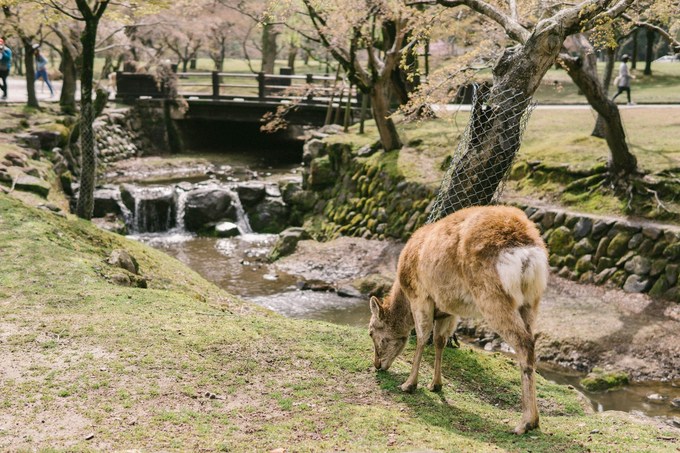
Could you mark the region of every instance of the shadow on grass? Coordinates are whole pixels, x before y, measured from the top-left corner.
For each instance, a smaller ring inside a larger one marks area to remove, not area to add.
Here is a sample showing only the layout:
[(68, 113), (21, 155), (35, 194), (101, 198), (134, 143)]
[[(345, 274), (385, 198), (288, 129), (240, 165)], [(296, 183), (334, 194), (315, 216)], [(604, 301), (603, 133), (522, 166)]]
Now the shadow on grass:
[[(412, 394), (404, 394), (399, 387), (407, 377), (407, 373), (377, 372), (376, 379), (380, 387), (393, 397), (395, 401), (407, 405), (419, 420), (432, 426), (455, 434), (510, 450), (558, 452), (580, 452), (589, 450), (587, 446), (560, 433), (546, 433), (539, 430), (533, 431), (526, 435), (518, 436), (510, 432), (521, 418), (519, 371), (516, 366), (509, 365), (517, 375), (517, 379), (507, 379), (506, 370), (502, 370), (502, 380), (491, 368), (480, 355), (468, 349), (446, 351), (443, 361), (442, 372), (445, 380), (444, 391), (436, 394), (429, 391), (423, 375), (417, 390)], [(514, 411), (510, 424), (494, 419), (492, 413), (500, 408)], [(470, 400), (478, 400), (479, 412), (469, 410)], [(431, 361), (433, 357), (424, 357), (424, 362)]]

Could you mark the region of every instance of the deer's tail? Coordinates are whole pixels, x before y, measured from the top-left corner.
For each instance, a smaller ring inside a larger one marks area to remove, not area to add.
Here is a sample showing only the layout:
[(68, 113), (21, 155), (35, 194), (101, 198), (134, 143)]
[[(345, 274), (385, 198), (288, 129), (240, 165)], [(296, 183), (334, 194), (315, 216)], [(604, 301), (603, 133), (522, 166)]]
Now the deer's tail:
[(512, 297), (518, 306), (528, 303), (536, 303), (541, 297), (547, 285), (549, 269), (546, 252), (544, 248), (537, 246), (527, 246), (507, 249), (500, 253), (497, 260), (496, 267), (502, 288), (508, 295)]

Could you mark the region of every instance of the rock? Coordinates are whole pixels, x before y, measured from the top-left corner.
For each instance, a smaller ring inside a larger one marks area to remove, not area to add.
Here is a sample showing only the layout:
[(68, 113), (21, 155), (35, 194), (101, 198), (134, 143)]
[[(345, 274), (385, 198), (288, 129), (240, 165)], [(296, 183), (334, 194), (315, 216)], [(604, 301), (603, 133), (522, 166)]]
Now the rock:
[(265, 198), (266, 193), (265, 184), (261, 182), (253, 181), (243, 183), (239, 184), (236, 188), (241, 204), (245, 207), (254, 206)]
[(580, 381), (580, 384), (586, 389), (590, 391), (601, 391), (610, 389), (620, 387), (629, 383), (629, 378), (627, 373), (622, 371), (605, 371), (595, 367), (587, 376)]
[(584, 255), (589, 254), (595, 251), (595, 246), (590, 238), (584, 237), (575, 244), (573, 248), (573, 252), (575, 256), (579, 257)]
[(129, 287), (133, 285), (132, 284), (131, 280), (128, 275), (121, 273), (117, 273), (119, 274), (115, 274), (110, 277), (112, 283), (113, 283), (119, 286)]
[(289, 211), (287, 207), (281, 198), (265, 198), (265, 200), (254, 207), (247, 210), (247, 212), (253, 231), (260, 233), (279, 233), (285, 229), (288, 223)]
[(666, 247), (663, 252), (663, 256), (669, 259), (670, 260), (676, 260), (680, 255), (680, 242), (674, 242)]
[(592, 255), (588, 254), (583, 256), (576, 262), (575, 269), (578, 274), (582, 274), (589, 271), (592, 271), (594, 267), (592, 263)]
[(643, 235), (653, 240), (655, 240), (659, 238), (661, 234), (661, 230), (659, 228), (650, 226), (645, 226), (647, 227), (643, 227), (642, 232)]
[(609, 221), (602, 220), (598, 220), (593, 224), (591, 236), (595, 240), (599, 239), (607, 233), (613, 224), (613, 222)]
[(652, 261), (651, 265), (650, 272), (649, 271), (650, 276), (657, 276), (661, 274), (665, 271), (668, 261), (664, 259), (658, 259), (653, 261)]
[(18, 190), (34, 193), (44, 198), (46, 198), (49, 193), (51, 187), (47, 182), (34, 176), (29, 175), (22, 173), (16, 179), (15, 185), (15, 189)]
[(665, 272), (666, 278), (670, 286), (672, 286), (676, 284), (678, 279), (679, 268), (680, 266), (677, 264), (668, 264), (665, 269)]
[(124, 269), (131, 273), (135, 275), (139, 273), (139, 269), (138, 264), (135, 258), (130, 255), (126, 250), (122, 249), (117, 249), (112, 251), (106, 261), (110, 265)]
[(613, 267), (615, 262), (611, 259), (606, 257), (602, 257), (597, 263), (596, 272), (599, 273), (604, 270)]
[(549, 211), (544, 214), (544, 215), (541, 221), (541, 224), (544, 229), (548, 229), (553, 227), (555, 220), (556, 215), (553, 211)]
[(38, 142), (38, 149), (50, 150), (56, 147), (60, 147), (64, 145), (62, 133), (57, 131), (47, 130), (31, 131), (31, 135), (37, 138)]
[(279, 186), (280, 192), (284, 202), (291, 205), (294, 195), (302, 191), (302, 181), (298, 178), (293, 179), (284, 179), (279, 181)]
[(635, 274), (639, 276), (647, 275), (650, 272), (652, 265), (651, 261), (647, 258), (637, 255), (632, 257), (633, 258), (626, 262), (624, 267), (627, 272)]
[(105, 187), (94, 190), (94, 208), (93, 217), (104, 217), (108, 214), (121, 215), (121, 207), (120, 205), (122, 201), (119, 188)]
[(298, 242), (303, 240), (311, 238), (305, 229), (297, 227), (293, 227), (287, 229), (280, 233), (280, 236), (272, 251), (269, 256), (270, 261), (274, 261), (284, 256), (289, 255), (294, 252)]
[(24, 167), (27, 165), (27, 157), (22, 154), (10, 151), (6, 153), (5, 158), (11, 166)]
[(625, 270), (619, 269), (614, 272), (609, 279), (608, 282), (612, 285), (616, 287), (619, 287), (624, 286), (623, 285), (626, 280), (628, 275)]
[(338, 295), (342, 297), (353, 298), (363, 298), (363, 295), (359, 291), (352, 287), (346, 286), (338, 288), (337, 293)]
[(302, 190), (293, 193), (290, 198), (289, 204), (298, 208), (304, 212), (308, 212), (312, 210), (318, 201), (318, 196), (316, 192), (304, 190)]
[(377, 150), (377, 149), (372, 147), (369, 145), (365, 145), (358, 149), (356, 153), (358, 157), (368, 157), (374, 154)]
[(559, 255), (563, 256), (569, 254), (574, 245), (574, 240), (570, 230), (566, 227), (562, 226), (554, 230), (549, 239), (548, 244), (550, 251)]
[(594, 284), (602, 284), (606, 282), (617, 270), (615, 267), (610, 267), (612, 268), (608, 268), (604, 269), (596, 274), (593, 280)]
[(633, 250), (637, 248), (643, 242), (644, 238), (644, 236), (640, 233), (636, 233), (638, 234), (633, 235), (628, 244), (628, 246), (629, 250)]
[(238, 236), (240, 233), (238, 226), (236, 224), (229, 222), (223, 222), (215, 225), (215, 233), (217, 237), (224, 238)]
[(666, 398), (663, 396), (657, 393), (653, 393), (646, 396), (646, 399), (651, 402), (656, 403), (662, 403)]
[(680, 409), (680, 398), (675, 398), (671, 400), (670, 404), (672, 407)]
[(23, 146), (36, 150), (40, 150), (41, 146), (40, 139), (37, 137), (29, 133), (23, 133), (15, 135), (15, 139)]
[(592, 219), (585, 217), (581, 217), (577, 222), (573, 229), (573, 234), (575, 239), (577, 240), (587, 237), (591, 231), (593, 224)]
[(649, 288), (650, 282), (648, 279), (644, 279), (636, 274), (631, 274), (626, 280), (623, 286), (624, 291), (631, 293), (640, 293), (645, 292)]
[(659, 297), (663, 295), (670, 287), (668, 283), (666, 278), (662, 276), (662, 277), (658, 278), (657, 280), (649, 291), (649, 295), (653, 297)]
[(313, 159), (311, 162), (309, 174), (309, 183), (312, 188), (322, 188), (333, 184), (336, 179), (336, 175), (333, 169), (329, 158), (327, 156)]
[(266, 184), (265, 187), (265, 193), (266, 197), (282, 197), (281, 191), (279, 185), (277, 184)]
[(308, 165), (315, 159), (324, 155), (325, 147), (325, 143), (321, 140), (317, 139), (313, 139), (306, 142), (303, 147), (303, 154), (302, 159), (304, 164)]
[(184, 220), (185, 228), (190, 231), (198, 231), (208, 223), (224, 220), (236, 221), (236, 211), (233, 205), (233, 192), (227, 189), (217, 188), (206, 188), (190, 191), (186, 197)]
[(618, 232), (612, 239), (607, 248), (607, 256), (614, 258), (618, 258), (622, 256), (627, 252), (628, 248), (628, 243), (632, 237), (628, 233)]

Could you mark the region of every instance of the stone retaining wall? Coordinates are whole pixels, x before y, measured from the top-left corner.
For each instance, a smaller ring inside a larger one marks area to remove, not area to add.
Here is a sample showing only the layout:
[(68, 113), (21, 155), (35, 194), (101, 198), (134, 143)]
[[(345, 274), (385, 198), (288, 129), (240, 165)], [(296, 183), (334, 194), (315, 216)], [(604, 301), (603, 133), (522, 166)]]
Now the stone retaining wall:
[[(306, 142), (304, 159), (307, 165), (304, 177), (302, 199), (315, 201), (314, 207), (308, 206), (306, 227), (321, 238), (330, 238), (340, 235), (380, 239), (391, 238), (405, 240), (427, 220), (435, 193), (433, 189), (417, 183), (406, 181), (396, 168), (397, 153), (374, 152), (366, 147), (356, 151), (348, 144), (326, 144), (319, 139)], [(524, 210), (540, 229), (550, 251), (550, 264), (554, 272), (563, 277), (586, 283), (603, 284), (620, 287), (629, 292), (642, 292), (680, 302), (680, 287), (678, 280), (680, 257), (680, 227), (638, 222), (587, 214), (579, 214), (555, 208), (539, 208), (513, 203)]]

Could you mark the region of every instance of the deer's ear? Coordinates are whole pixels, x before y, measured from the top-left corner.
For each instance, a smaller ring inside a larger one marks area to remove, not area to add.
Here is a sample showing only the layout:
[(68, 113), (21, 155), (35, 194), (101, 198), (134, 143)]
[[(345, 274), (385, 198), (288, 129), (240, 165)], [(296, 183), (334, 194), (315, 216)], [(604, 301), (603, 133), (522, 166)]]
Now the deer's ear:
[(370, 307), (371, 313), (379, 319), (383, 319), (383, 309), (378, 298), (374, 296), (372, 296), (369, 303)]

